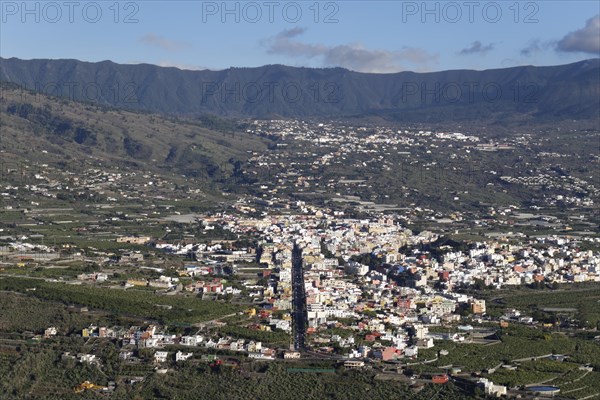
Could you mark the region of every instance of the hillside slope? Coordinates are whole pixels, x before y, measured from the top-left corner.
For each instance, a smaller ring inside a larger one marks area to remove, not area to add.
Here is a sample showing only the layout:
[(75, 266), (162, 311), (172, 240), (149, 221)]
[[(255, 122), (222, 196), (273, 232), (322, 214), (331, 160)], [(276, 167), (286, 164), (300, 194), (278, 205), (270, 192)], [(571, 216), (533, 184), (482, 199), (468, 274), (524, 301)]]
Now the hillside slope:
[(166, 174), (210, 181), (219, 180), (223, 174), (229, 174), (248, 157), (248, 151), (264, 151), (269, 143), (257, 137), (232, 132), (209, 130), (206, 125), (218, 125), (217, 120), (167, 118), (152, 114), (126, 111), (109, 107), (64, 100), (33, 93), (4, 85), (0, 99), (0, 149), (3, 161), (44, 163), (52, 165), (61, 164), (65, 170), (73, 170), (77, 165), (90, 164), (105, 165), (113, 169), (118, 169)]

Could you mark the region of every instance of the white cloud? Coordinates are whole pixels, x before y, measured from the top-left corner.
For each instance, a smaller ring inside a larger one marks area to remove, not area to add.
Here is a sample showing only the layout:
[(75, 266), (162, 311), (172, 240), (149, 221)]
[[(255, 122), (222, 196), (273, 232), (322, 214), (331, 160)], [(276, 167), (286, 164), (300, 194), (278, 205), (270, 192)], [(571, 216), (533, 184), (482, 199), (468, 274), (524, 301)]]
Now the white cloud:
[(556, 50), (564, 52), (582, 52), (597, 55), (600, 53), (600, 13), (586, 21), (585, 27), (569, 33), (565, 36), (557, 43)]
[(319, 58), (323, 66), (330, 67), (341, 67), (360, 72), (383, 73), (398, 72), (407, 69), (407, 64), (418, 70), (427, 70), (430, 64), (438, 62), (438, 55), (429, 53), (424, 50), (405, 46), (399, 50), (393, 51), (367, 48), (360, 43), (356, 43), (331, 46), (320, 44), (313, 44), (305, 43), (295, 39), (307, 30), (298, 27), (289, 30), (285, 30), (276, 35), (261, 42), (269, 54), (279, 54), (297, 58), (304, 58), (308, 59)]

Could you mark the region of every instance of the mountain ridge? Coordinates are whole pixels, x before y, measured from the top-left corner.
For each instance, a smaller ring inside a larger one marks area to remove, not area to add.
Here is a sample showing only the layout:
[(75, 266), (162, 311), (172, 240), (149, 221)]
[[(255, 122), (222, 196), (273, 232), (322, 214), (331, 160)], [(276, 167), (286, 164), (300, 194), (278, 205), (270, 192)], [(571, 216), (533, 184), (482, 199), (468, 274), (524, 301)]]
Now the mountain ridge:
[(497, 120), (502, 118), (540, 120), (599, 119), (597, 101), (600, 94), (600, 59), (591, 59), (559, 66), (524, 66), (477, 71), (465, 69), (423, 73), (409, 71), (381, 74), (355, 72), (342, 68), (312, 68), (269, 65), (258, 67), (234, 67), (223, 70), (184, 70), (174, 67), (162, 67), (149, 64), (118, 64), (108, 60), (94, 63), (70, 59), (63, 60), (0, 58), (0, 81), (12, 82), (26, 89), (79, 101), (87, 101), (129, 109), (188, 116), (208, 114), (236, 117), (263, 117), (275, 115), (292, 118), (321, 117), (338, 117), (360, 115), (381, 115), (399, 121), (483, 119)]

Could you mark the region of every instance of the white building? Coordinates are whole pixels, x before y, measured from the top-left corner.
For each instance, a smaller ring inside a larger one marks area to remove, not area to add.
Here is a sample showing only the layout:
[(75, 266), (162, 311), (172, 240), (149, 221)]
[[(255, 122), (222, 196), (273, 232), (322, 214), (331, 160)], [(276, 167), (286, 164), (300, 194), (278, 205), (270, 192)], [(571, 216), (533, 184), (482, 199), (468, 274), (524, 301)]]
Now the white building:
[(168, 353), (169, 352), (163, 351), (157, 351), (154, 355), (154, 361), (157, 363), (164, 363), (167, 361)]
[(180, 351), (177, 351), (175, 355), (175, 362), (184, 361), (192, 357), (193, 355), (193, 353), (184, 353)]

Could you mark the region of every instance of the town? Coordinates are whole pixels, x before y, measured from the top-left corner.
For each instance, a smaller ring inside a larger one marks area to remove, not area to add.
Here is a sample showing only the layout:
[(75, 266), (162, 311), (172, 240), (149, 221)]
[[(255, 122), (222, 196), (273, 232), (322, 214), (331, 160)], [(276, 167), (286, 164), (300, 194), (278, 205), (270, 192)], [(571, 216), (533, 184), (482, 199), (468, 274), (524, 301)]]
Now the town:
[[(249, 120), (235, 136), (267, 142), (267, 150), (246, 150), (247, 157), (212, 166), (207, 174), (177, 174), (161, 168), (144, 171), (90, 157), (64, 166), (40, 158), (29, 163), (7, 162), (2, 165), (0, 248), (0, 285), (5, 313), (0, 338), (4, 368), (19, 358), (19, 348), (52, 353), (55, 363), (77, 369), (77, 375), (60, 379), (69, 382), (62, 395), (92, 393), (115, 397), (148, 391), (155, 384), (188, 372), (190, 385), (198, 379), (283, 379), (298, 373), (306, 379), (332, 373), (372, 380), (384, 390), (408, 390), (406, 394), (428, 396), (439, 389), (448, 395), (532, 397), (542, 394), (584, 399), (600, 393), (596, 385), (600, 355), (599, 313), (600, 255), (596, 204), (600, 201), (593, 168), (599, 157), (581, 151), (578, 138), (596, 139), (595, 131), (576, 131), (560, 151), (544, 137), (525, 133), (497, 138), (486, 132), (468, 133), (413, 126), (351, 125), (343, 121)], [(570, 168), (560, 163), (569, 151), (580, 151)]]
[[(469, 294), (469, 289), (476, 287), (500, 289), (525, 285), (555, 289), (564, 284), (600, 282), (600, 252), (581, 249), (582, 240), (557, 235), (529, 238), (502, 237), (485, 242), (456, 243), (430, 231), (414, 233), (402, 226), (402, 218), (390, 213), (367, 219), (347, 218), (343, 212), (313, 207), (299, 201), (288, 205), (287, 212), (257, 218), (225, 213), (187, 216), (186, 229), (207, 232), (220, 231), (244, 240), (212, 240), (209, 245), (189, 238), (183, 241), (139, 236), (118, 236), (114, 242), (124, 245), (146, 246), (152, 255), (139, 251), (122, 252), (119, 256), (95, 250), (92, 256), (85, 256), (82, 248), (65, 261), (93, 263), (98, 270), (70, 277), (46, 278), (53, 286), (62, 281), (73, 285), (101, 287), (113, 291), (149, 289), (156, 298), (178, 296), (227, 301), (238, 306), (240, 310), (212, 321), (190, 325), (181, 333), (172, 332), (173, 325), (155, 323), (144, 326), (88, 326), (73, 334), (83, 337), (109, 340), (117, 346), (121, 362), (154, 366), (163, 373), (171, 362), (184, 362), (191, 358), (216, 361), (220, 358), (210, 351), (222, 350), (232, 354), (243, 353), (243, 359), (293, 361), (307, 357), (331, 361), (346, 368), (374, 368), (384, 374), (413, 365), (446, 365), (436, 377), (451, 369), (456, 373), (478, 374), (471, 384), (480, 386), (489, 394), (501, 395), (520, 387), (493, 383), (496, 359), (473, 371), (462, 371), (463, 366), (443, 363), (452, 350), (438, 343), (490, 345), (500, 341), (498, 330), (514, 325), (549, 330), (598, 329), (599, 322), (576, 320), (572, 312), (559, 308), (539, 319), (540, 310), (495, 307), (496, 313), (489, 313), (485, 299)], [(53, 271), (47, 264), (60, 262), (65, 258), (48, 246), (32, 245), (24, 237), (3, 247), (4, 260), (15, 259), (17, 267), (3, 267), (3, 275), (17, 276), (32, 263), (43, 271)], [(300, 268), (304, 310), (299, 314), (293, 290), (295, 268)], [(56, 327), (49, 327), (33, 337), (39, 340), (67, 334)], [(101, 358), (92, 353), (73, 355), (80, 363), (102, 363)], [(530, 354), (532, 358), (567, 357), (552, 353)], [(301, 253), (300, 265), (294, 266), (294, 247)], [(306, 319), (305, 329), (298, 332), (297, 318)], [(500, 363), (505, 368), (518, 370), (519, 365)], [(173, 305), (156, 305), (164, 308), (166, 317)], [(142, 277), (144, 268), (156, 278)], [(436, 362), (427, 364), (422, 360), (433, 356)], [(592, 245), (600, 241), (597, 237), (588, 241)], [(184, 347), (190, 350), (165, 351)]]

